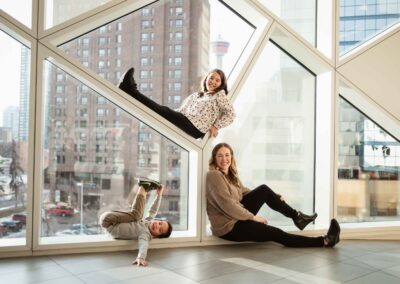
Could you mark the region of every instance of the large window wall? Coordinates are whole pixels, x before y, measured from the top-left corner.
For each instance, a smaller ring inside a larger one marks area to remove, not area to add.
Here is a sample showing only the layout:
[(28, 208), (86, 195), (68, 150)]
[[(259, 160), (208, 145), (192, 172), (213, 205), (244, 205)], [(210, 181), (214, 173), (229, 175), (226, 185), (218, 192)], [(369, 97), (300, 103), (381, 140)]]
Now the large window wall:
[[(159, 246), (192, 242), (219, 241), (207, 233), (207, 217), (205, 211), (204, 179), (211, 147), (222, 141), (231, 144), (235, 150), (240, 176), (245, 185), (252, 188), (264, 183), (283, 195), (294, 208), (307, 212), (318, 211), (319, 216), (315, 228), (320, 229), (328, 227), (330, 218), (337, 217), (351, 230), (353, 224), (369, 221), (370, 225), (398, 220), (397, 179), (393, 179), (392, 160), (397, 167), (396, 138), (384, 133), (385, 125), (374, 125), (376, 112), (357, 114), (357, 103), (349, 104), (337, 95), (335, 62), (326, 50), (320, 52), (319, 47), (323, 39), (330, 38), (328, 45), (335, 40), (334, 28), (320, 40), (318, 23), (334, 19), (335, 11), (328, 17), (319, 14), (318, 1), (309, 1), (301, 7), (291, 5), (292, 1), (240, 1), (233, 0), (133, 1), (53, 1), (41, 0), (38, 6), (33, 1), (32, 18), (23, 23), (15, 11), (0, 3), (0, 45), (3, 62), (13, 62), (2, 66), (1, 87), (8, 95), (1, 96), (1, 122), (0, 202), (1, 221), (23, 224), (15, 231), (7, 227), (0, 238), (0, 251), (31, 253), (71, 248), (77, 251), (90, 250), (132, 248), (132, 242), (110, 240), (98, 224), (98, 217), (105, 210), (127, 210), (136, 190), (134, 177), (145, 176), (159, 180), (167, 186), (158, 217), (170, 220), (175, 229), (171, 239), (153, 241)], [(217, 138), (193, 139), (164, 119), (146, 108), (116, 87), (121, 76), (129, 67), (135, 67), (135, 78), (141, 91), (156, 101), (176, 109), (188, 95), (196, 91), (204, 74), (211, 68), (221, 68), (228, 76), (229, 97), (238, 113), (232, 126), (220, 130)], [(268, 209), (262, 209), (261, 213), (274, 225), (290, 230), (294, 229), (291, 221)], [(356, 167), (372, 161), (379, 170), (379, 179), (360, 180), (370, 169), (356, 175)], [(358, 207), (360, 194), (353, 200), (347, 192), (346, 182), (365, 182), (360, 190), (364, 192), (363, 207)], [(373, 138), (382, 158), (369, 148), (367, 131), (374, 130)], [(364, 143), (349, 144), (347, 125), (356, 137), (367, 137)], [(353, 144), (364, 149), (364, 158), (351, 150)], [(390, 190), (384, 192), (379, 184), (387, 184)], [(19, 90), (8, 91), (9, 86), (18, 86)], [(362, 116), (364, 133), (360, 134)], [(347, 121), (348, 116), (357, 120)]]
[(29, 104), (30, 96), (29, 87), (31, 54), (31, 50), (26, 46), (14, 38), (0, 30), (0, 40), (3, 48), (9, 51), (0, 55), (2, 63), (0, 67), (0, 84), (3, 90), (0, 99), (0, 238), (5, 239), (4, 243), (26, 245), (26, 234), (28, 194), (28, 179), (31, 181), (32, 176), (28, 168), (29, 138), (28, 124), (29, 118)]
[(400, 188), (399, 176), (400, 172), (400, 143), (384, 129), (346, 100), (341, 97), (339, 103), (339, 139), (338, 182), (338, 216), (342, 222), (359, 222), (390, 221), (399, 220), (400, 212), (399, 198)]

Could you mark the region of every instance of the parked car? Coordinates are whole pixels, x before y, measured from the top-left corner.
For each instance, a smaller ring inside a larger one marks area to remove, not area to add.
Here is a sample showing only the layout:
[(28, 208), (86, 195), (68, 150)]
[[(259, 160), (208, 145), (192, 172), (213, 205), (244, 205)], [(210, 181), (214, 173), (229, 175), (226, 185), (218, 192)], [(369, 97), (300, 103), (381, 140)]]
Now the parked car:
[(24, 225), (26, 225), (26, 215), (24, 214), (13, 214), (12, 219), (14, 221), (18, 221), (22, 223)]
[(8, 228), (5, 226), (0, 225), (0, 237), (1, 237), (7, 234), (8, 232)]
[(11, 221), (2, 221), (0, 225), (5, 227), (7, 228), (9, 232), (17, 232), (21, 230), (23, 226), (23, 224), (21, 222), (17, 221), (9, 220)]
[[(96, 226), (83, 224), (82, 227), (82, 233), (86, 235), (94, 235), (98, 234), (98, 229)], [(80, 234), (81, 230), (81, 225), (79, 224), (72, 224), (71, 229), (73, 231), (77, 233), (75, 234)]]
[(71, 207), (66, 206), (64, 205), (58, 204), (54, 207), (51, 207), (46, 209), (46, 210), (49, 215), (55, 215), (64, 217), (67, 216), (72, 216), (74, 213), (74, 209)]

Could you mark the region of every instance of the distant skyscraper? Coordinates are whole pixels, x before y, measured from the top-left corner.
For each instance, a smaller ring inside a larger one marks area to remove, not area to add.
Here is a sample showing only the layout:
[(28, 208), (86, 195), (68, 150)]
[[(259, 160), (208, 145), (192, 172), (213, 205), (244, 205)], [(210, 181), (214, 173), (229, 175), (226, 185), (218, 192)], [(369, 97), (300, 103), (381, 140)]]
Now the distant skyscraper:
[(18, 140), (19, 132), (19, 108), (16, 106), (8, 106), (3, 113), (3, 126), (11, 129), (12, 137), (12, 139), (17, 140)]
[(211, 51), (216, 57), (216, 68), (223, 70), (223, 58), (226, 54), (228, 52), (229, 44), (230, 46), (229, 42), (223, 40), (221, 35), (219, 35), (217, 40), (211, 42)]
[(340, 0), (340, 40), (339, 45), (341, 54), (346, 52), (390, 26), (394, 24), (400, 20), (400, 0), (370, 0), (366, 1), (344, 0)]
[(29, 117), (29, 83), (30, 75), (29, 77), (30, 67), (30, 49), (22, 45), (21, 50), (21, 60), (20, 91), (20, 107), (19, 105), (20, 110), (19, 121), (19, 137), (18, 137), (20, 141), (28, 141), (28, 131), (29, 123), (28, 125)]

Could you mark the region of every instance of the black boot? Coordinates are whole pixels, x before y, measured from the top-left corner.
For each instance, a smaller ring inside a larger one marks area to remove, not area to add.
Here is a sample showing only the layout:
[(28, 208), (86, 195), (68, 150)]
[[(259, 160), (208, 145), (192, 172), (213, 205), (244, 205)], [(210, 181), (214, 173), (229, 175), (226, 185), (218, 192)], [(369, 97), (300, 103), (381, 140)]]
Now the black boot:
[(297, 227), (301, 230), (303, 230), (308, 224), (312, 222), (317, 218), (318, 214), (316, 213), (315, 213), (311, 215), (307, 215), (301, 212), (301, 211), (297, 211), (297, 216), (293, 218), (293, 221), (296, 226)]
[(133, 76), (134, 74), (134, 68), (131, 68), (121, 76), (120, 81), (118, 84), (118, 88), (119, 88), (132, 96), (137, 92), (137, 85), (135, 81)]
[(323, 237), (324, 239), (324, 246), (327, 247), (334, 247), (340, 240), (340, 228), (339, 224), (336, 219), (332, 219), (330, 225), (329, 229), (327, 233), (328, 234)]

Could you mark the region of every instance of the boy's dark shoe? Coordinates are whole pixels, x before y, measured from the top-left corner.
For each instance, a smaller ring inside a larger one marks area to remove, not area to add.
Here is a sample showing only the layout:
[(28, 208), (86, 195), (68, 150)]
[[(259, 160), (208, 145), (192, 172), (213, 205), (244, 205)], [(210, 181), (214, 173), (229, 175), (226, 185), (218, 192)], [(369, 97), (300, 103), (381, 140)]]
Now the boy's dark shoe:
[(303, 230), (308, 224), (312, 222), (317, 218), (318, 214), (316, 213), (315, 213), (311, 215), (307, 215), (303, 213), (300, 211), (296, 212), (298, 213), (296, 217), (293, 218), (293, 221), (296, 226), (297, 227), (301, 230)]
[(157, 181), (150, 179), (142, 177), (137, 177), (136, 179), (138, 180), (138, 184), (144, 188), (146, 192), (148, 192), (152, 190), (156, 190), (160, 188), (161, 187), (161, 183)]
[(332, 219), (330, 225), (327, 235), (324, 236), (324, 240), (326, 243), (325, 247), (334, 247), (340, 240), (340, 228), (339, 224), (336, 219)]
[(134, 74), (134, 68), (132, 67), (121, 76), (120, 81), (118, 84), (118, 88), (133, 96), (137, 90), (137, 85), (135, 81), (133, 76)]

